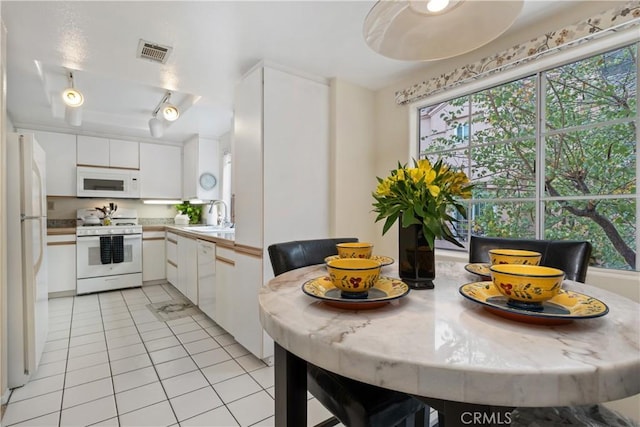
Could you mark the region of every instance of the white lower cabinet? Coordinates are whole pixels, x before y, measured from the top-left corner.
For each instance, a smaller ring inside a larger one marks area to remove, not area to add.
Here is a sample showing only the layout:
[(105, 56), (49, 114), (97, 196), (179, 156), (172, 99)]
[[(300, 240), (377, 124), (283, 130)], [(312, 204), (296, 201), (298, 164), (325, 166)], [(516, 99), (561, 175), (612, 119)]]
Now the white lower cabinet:
[(198, 266), (197, 261), (197, 240), (179, 235), (177, 237), (177, 287), (180, 292), (190, 300), (193, 304), (197, 304), (198, 298), (197, 282), (198, 276), (197, 270)]
[(68, 234), (64, 235), (51, 235), (47, 236), (47, 258), (48, 290), (49, 294), (54, 294), (58, 292), (66, 292), (71, 291), (75, 293), (76, 287), (76, 238), (75, 234)]
[(258, 295), (263, 282), (262, 265), (263, 261), (261, 256), (256, 255), (236, 250), (235, 257), (235, 265), (231, 300), (234, 304), (232, 315), (233, 335), (237, 342), (243, 346), (258, 358), (262, 359), (273, 354), (273, 343), (263, 330), (259, 317)]
[(215, 269), (215, 313), (213, 320), (219, 325), (232, 335), (235, 335), (234, 318), (234, 310), (233, 289), (234, 285), (235, 253), (233, 249), (228, 247), (224, 247), (219, 244), (216, 246)]
[(216, 248), (216, 244), (212, 242), (201, 240), (197, 240), (197, 266), (198, 278), (197, 282), (198, 288), (197, 297), (198, 299), (197, 304), (200, 310), (210, 318), (215, 320), (216, 314)]
[(165, 231), (143, 231), (143, 241), (142, 260), (143, 264), (142, 277), (143, 282), (146, 281), (161, 280), (166, 278), (165, 258), (165, 249), (166, 245), (165, 240)]
[(177, 288), (178, 286), (178, 276), (177, 269), (178, 265), (177, 250), (177, 237), (176, 233), (166, 232), (165, 244), (166, 260), (166, 277), (168, 282)]

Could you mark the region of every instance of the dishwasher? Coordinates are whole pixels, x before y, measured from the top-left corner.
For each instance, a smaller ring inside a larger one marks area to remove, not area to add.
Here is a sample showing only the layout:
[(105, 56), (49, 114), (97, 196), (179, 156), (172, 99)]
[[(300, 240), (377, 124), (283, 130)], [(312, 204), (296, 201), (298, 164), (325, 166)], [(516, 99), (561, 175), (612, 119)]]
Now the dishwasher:
[(198, 308), (212, 320), (215, 318), (215, 297), (216, 293), (215, 288), (216, 281), (215, 274), (215, 251), (216, 253), (215, 243), (202, 240), (197, 240), (198, 249), (197, 253), (198, 273)]

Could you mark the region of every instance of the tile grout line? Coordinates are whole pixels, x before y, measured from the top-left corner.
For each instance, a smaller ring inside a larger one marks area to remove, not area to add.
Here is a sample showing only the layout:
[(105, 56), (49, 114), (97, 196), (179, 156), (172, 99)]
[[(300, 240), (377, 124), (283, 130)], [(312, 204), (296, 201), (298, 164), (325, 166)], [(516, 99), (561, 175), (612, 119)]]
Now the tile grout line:
[(58, 419), (58, 426), (61, 426), (62, 420), (62, 415), (65, 390), (67, 376), (67, 372), (69, 361), (69, 354), (71, 346), (71, 337), (74, 318), (74, 311), (76, 300), (74, 296), (71, 302), (71, 317), (69, 321), (69, 334), (67, 340), (65, 364), (63, 381), (61, 393), (60, 407)]
[[(239, 421), (235, 416), (229, 409), (227, 405), (219, 394), (215, 389), (213, 385), (209, 380), (198, 363), (193, 359), (193, 355), (187, 350), (183, 343), (178, 336), (171, 326), (167, 324), (167, 321), (164, 322), (170, 330), (173, 335), (178, 341), (180, 346), (184, 349), (188, 356), (196, 366), (198, 372), (204, 377), (207, 382), (208, 386), (197, 389), (198, 390), (208, 387), (210, 387), (216, 395), (220, 400), (225, 408), (231, 415), (236, 422), (240, 425), (242, 424)], [(218, 342), (215, 337), (210, 334), (197, 320), (193, 318), (193, 315), (188, 315), (189, 318), (194, 322), (210, 337), (214, 340), (227, 355), (245, 371), (245, 374), (250, 374), (244, 367), (237, 362), (235, 357), (226, 350), (223, 345)], [(201, 415), (213, 409), (218, 409), (216, 408), (212, 408), (208, 410), (201, 413), (196, 414), (181, 421), (186, 421), (193, 418)], [(225, 362), (223, 361), (209, 366), (213, 366)], [(232, 377), (227, 379), (227, 380), (241, 376), (239, 375)], [(173, 405), (171, 405), (171, 402), (167, 395), (170, 405), (173, 410)], [(176, 415), (176, 420), (178, 420), (178, 425), (181, 422)], [(196, 390), (192, 390), (183, 394), (187, 394)], [(251, 395), (255, 394), (255, 392), (243, 397), (243, 398)], [(162, 284), (163, 288), (168, 293), (171, 295), (171, 293), (167, 291)], [(186, 298), (181, 294), (180, 294), (182, 298)], [(179, 320), (177, 319), (169, 319), (172, 320)], [(263, 387), (258, 383), (261, 388)], [(224, 331), (228, 334), (228, 331)], [(210, 320), (215, 323), (212, 319)], [(173, 397), (178, 397), (177, 395)], [(240, 398), (235, 400), (240, 400)], [(220, 326), (216, 324), (218, 327)], [(164, 391), (164, 384), (163, 389)], [(155, 369), (155, 363), (154, 366)], [(165, 392), (166, 395), (166, 389)]]
[[(106, 349), (107, 355), (107, 362), (109, 369), (111, 379), (113, 378), (108, 351), (108, 345), (106, 339), (106, 331), (104, 328), (104, 322), (102, 316), (102, 309), (98, 295), (99, 294), (95, 294), (97, 299), (100, 316), (100, 322), (102, 326), (102, 334)], [(105, 396), (86, 401), (63, 409), (64, 399), (64, 394), (67, 388), (63, 386), (63, 394), (61, 404), (59, 423), (59, 427), (63, 427), (62, 422), (62, 412), (65, 410), (96, 401), (104, 398)], [(70, 344), (71, 338), (71, 330), (70, 328), (69, 344), (65, 368), (65, 374), (64, 385), (66, 385), (66, 377), (69, 360), (69, 353), (71, 348)], [(94, 379), (94, 380), (79, 384), (70, 388), (81, 386), (102, 380), (103, 379)], [(113, 388), (113, 379), (112, 381), (112, 387), (114, 399), (114, 403), (116, 404), (116, 418), (117, 416), (117, 403), (115, 403), (115, 391)], [(75, 315), (72, 309), (72, 317), (71, 321), (73, 325)], [(98, 366), (99, 365), (91, 365), (83, 368), (77, 370)], [(76, 299), (76, 295), (73, 298), (73, 305), (75, 308)], [(79, 357), (100, 353), (98, 352), (86, 354)], [(98, 423), (107, 420), (108, 419), (96, 421)], [(84, 345), (89, 345), (94, 343), (89, 343)], [(84, 335), (90, 335), (89, 333)], [(82, 334), (77, 336), (83, 336)]]
[[(119, 427), (120, 421), (118, 407), (118, 403), (116, 398), (115, 383), (114, 385), (113, 371), (111, 365), (111, 357), (109, 351), (109, 344), (107, 340), (106, 331), (102, 309), (102, 306), (100, 297), (100, 293), (97, 294), (98, 303), (100, 314), (101, 321), (103, 329), (104, 340), (106, 349), (107, 357), (107, 361), (110, 377), (112, 390), (113, 394), (112, 395), (116, 413), (115, 417)], [(124, 300), (124, 295), (123, 297), (121, 290), (116, 293)], [(97, 422), (107, 421), (106, 420), (102, 420)]]
[[(181, 347), (182, 347), (196, 367), (198, 372), (204, 377), (207, 382), (208, 386), (202, 388), (210, 387), (212, 390), (220, 400), (222, 404), (236, 421), (240, 425), (238, 421), (231, 411), (227, 408), (225, 403), (222, 398), (215, 389), (207, 377), (202, 371), (201, 367), (196, 362), (193, 358), (191, 353), (185, 348), (184, 343), (180, 340), (175, 332), (167, 322), (168, 321), (164, 321), (164, 322), (178, 342)], [(181, 422), (176, 414), (170, 399), (167, 394), (161, 379), (160, 382), (167, 397), (169, 404), (173, 411), (177, 422), (179, 426)], [(185, 317), (191, 318), (191, 320), (198, 324), (198, 325), (202, 330), (219, 344), (215, 338), (208, 333), (191, 315)], [(212, 408), (199, 414), (196, 414), (191, 417), (187, 418), (183, 421), (199, 416), (213, 409), (218, 409), (216, 408)], [(227, 352), (221, 344), (220, 347), (233, 359), (234, 359), (232, 355)], [(170, 292), (165, 289), (163, 284), (163, 290), (173, 297)], [(192, 390), (183, 394), (187, 394), (197, 390)], [(151, 360), (155, 370), (155, 364), (151, 358)], [(176, 318), (171, 320), (177, 320)], [(150, 359), (151, 357), (150, 353), (149, 355)], [(157, 375), (157, 369), (156, 372)], [(181, 294), (185, 298), (185, 297)]]
[[(222, 382), (237, 378), (243, 375), (250, 375), (248, 376), (260, 386), (260, 390), (238, 398), (234, 400), (229, 402), (225, 402), (215, 389), (213, 384), (209, 381), (208, 377), (204, 374), (203, 370), (198, 363), (194, 361), (192, 355), (185, 347), (185, 350), (197, 367), (197, 369), (203, 376), (220, 399), (223, 405), (239, 425), (242, 425), (229, 408), (227, 403), (233, 403), (249, 396), (252, 396), (261, 392), (265, 392), (269, 397), (273, 399), (264, 386), (257, 381), (255, 379), (251, 374), (251, 371), (249, 371), (236, 360), (237, 358), (228, 351), (221, 343), (216, 340), (216, 337), (211, 335), (199, 322), (191, 315), (187, 317), (189, 317), (200, 326), (202, 330), (219, 344), (221, 349), (229, 355), (233, 361), (237, 363), (244, 372), (245, 373), (226, 379)], [(170, 326), (169, 327), (174, 335), (178, 340), (184, 349), (184, 342), (183, 344)], [(255, 421), (257, 422), (250, 425), (253, 426), (271, 417), (270, 415), (262, 420)], [(211, 319), (210, 320), (218, 327), (225, 331), (226, 334), (230, 334), (225, 329), (221, 327)], [(199, 416), (208, 411), (195, 415), (184, 420), (183, 421)], [(252, 355), (249, 351), (247, 354), (239, 356), (237, 357), (242, 357), (246, 355)], [(204, 313), (200, 313), (208, 319), (210, 319)], [(269, 367), (268, 366), (265, 362), (265, 367)], [(215, 364), (210, 366), (217, 365)]]
[[(237, 359), (246, 356), (250, 356), (251, 352), (235, 357), (227, 347), (237, 344), (238, 346), (242, 346), (234, 340), (227, 346), (224, 345), (215, 338), (229, 333), (201, 312), (193, 315), (187, 315), (188, 319), (185, 323), (189, 322), (193, 322), (198, 326), (193, 332), (200, 331), (204, 331), (206, 338), (202, 338), (187, 342), (180, 339), (179, 335), (188, 333), (193, 331), (189, 331), (178, 333), (173, 329), (180, 324), (174, 325), (167, 324), (167, 321), (162, 322), (171, 332), (170, 336), (177, 340), (179, 345), (194, 364), (196, 368), (193, 372), (197, 371), (203, 376), (206, 381), (207, 385), (201, 388), (190, 390), (182, 394), (174, 396), (174, 398), (205, 388), (210, 387), (219, 399), (222, 405), (215, 407), (211, 407), (201, 413), (196, 414), (182, 421), (186, 421), (210, 411), (224, 406), (232, 418), (239, 424), (238, 420), (234, 414), (229, 410), (228, 403), (233, 403), (244, 398), (263, 392), (265, 392), (273, 400), (266, 387), (255, 379), (251, 374), (251, 372), (270, 367), (269, 365), (263, 362), (264, 366), (249, 370), (239, 363)], [(230, 359), (227, 359), (234, 362), (241, 368), (242, 373), (215, 383), (218, 384), (247, 374), (251, 380), (257, 383), (259, 387), (258, 391), (241, 396), (234, 400), (227, 402), (223, 400), (203, 371), (204, 368), (226, 362), (224, 361), (203, 367), (196, 363), (194, 358), (195, 354), (203, 353), (210, 350), (205, 350), (198, 353), (192, 354), (185, 346), (191, 342), (196, 342), (209, 338), (213, 339)], [(96, 294), (95, 297), (99, 307), (100, 324), (102, 327), (101, 341), (94, 341), (104, 343), (107, 351), (107, 358), (114, 402), (116, 409), (116, 413), (115, 417), (120, 425), (120, 414), (117, 407), (116, 392), (113, 371), (111, 365), (111, 356), (109, 353), (110, 347), (107, 338), (107, 331), (104, 316), (105, 305), (110, 305), (110, 309), (117, 310), (113, 314), (118, 316), (120, 311), (127, 314), (127, 319), (113, 319), (116, 321), (131, 320), (137, 335), (145, 350), (145, 355), (149, 358), (165, 395), (166, 399), (175, 417), (177, 424), (181, 423), (178, 418), (164, 385), (156, 367), (156, 364), (151, 357), (151, 353), (147, 345), (147, 341), (142, 338), (142, 333), (138, 326), (147, 322), (140, 323), (134, 318), (131, 304), (122, 292), (116, 293), (120, 297), (117, 301), (105, 300), (101, 298), (102, 294)], [(63, 375), (64, 374), (60, 407), (58, 419), (58, 424), (62, 427), (62, 417), (64, 398), (64, 394), (66, 390), (68, 369), (70, 360), (72, 331), (75, 324), (79, 321), (77, 316), (84, 313), (74, 311), (80, 306), (75, 295), (71, 301), (71, 316), (68, 329), (69, 333), (66, 339), (66, 355)], [(171, 299), (182, 296), (178, 293), (175, 294), (165, 288), (171, 284), (160, 285), (163, 292)], [(140, 288), (142, 296), (147, 304), (152, 302), (150, 297), (145, 289)], [(95, 401), (104, 398), (100, 397), (95, 399), (72, 406), (70, 408)], [(156, 402), (128, 412), (133, 412), (162, 402)], [(219, 334), (215, 335), (207, 329), (215, 327)], [(256, 425), (271, 417), (271, 415), (262, 420), (259, 420), (250, 425)], [(115, 330), (131, 327), (129, 326), (122, 326), (112, 329)], [(100, 351), (84, 354), (77, 357), (98, 353)], [(84, 345), (91, 345), (95, 343), (87, 343), (85, 344), (78, 344), (77, 347)], [(102, 379), (98, 379), (82, 384), (88, 384)], [(37, 417), (53, 414), (52, 412), (48, 414), (42, 414)], [(104, 422), (112, 417), (96, 422)], [(171, 378), (184, 374), (179, 374), (167, 378)], [(175, 346), (165, 347), (170, 348)], [(89, 335), (90, 333), (82, 335)], [(29, 421), (25, 420), (20, 422)]]
[[(66, 371), (68, 360), (68, 353), (71, 335), (72, 315), (69, 321), (69, 335), (67, 338), (67, 348), (66, 346), (67, 353), (65, 359), (65, 365), (63, 381), (62, 389), (60, 389), (61, 395), (60, 408), (58, 411), (58, 425), (60, 425), (62, 409), (62, 405), (64, 394), (64, 384), (66, 380)], [(53, 414), (57, 411), (53, 411), (48, 413), (38, 415), (34, 417), (19, 421), (16, 423), (9, 425), (9, 426), (26, 422), (30, 421), (34, 419)], [(21, 400), (26, 400), (39, 397), (44, 396), (48, 394), (54, 393), (59, 390), (55, 390), (50, 392), (26, 398)], [(6, 407), (11, 403), (11, 399), (15, 390), (16, 389), (11, 389), (8, 401)], [(43, 378), (47, 378), (55, 375), (51, 375)], [(73, 309), (73, 300), (72, 302), (72, 311)], [(49, 322), (49, 317), (46, 321)]]
[[(178, 415), (175, 412), (161, 378), (157, 370), (156, 365), (148, 349), (145, 341), (138, 327), (138, 324), (133, 317), (129, 305), (125, 298), (125, 303), (127, 310), (133, 321), (135, 329), (137, 331), (147, 356), (151, 362), (151, 366), (152, 366), (157, 377), (160, 385), (166, 398), (166, 400), (176, 420), (176, 423), (179, 425)], [(147, 300), (149, 304), (153, 303), (147, 294), (142, 287), (139, 288)], [(161, 402), (155, 402), (151, 404), (134, 410), (129, 412), (134, 412), (139, 410), (156, 404)], [(118, 422), (120, 419), (120, 415), (118, 411)]]

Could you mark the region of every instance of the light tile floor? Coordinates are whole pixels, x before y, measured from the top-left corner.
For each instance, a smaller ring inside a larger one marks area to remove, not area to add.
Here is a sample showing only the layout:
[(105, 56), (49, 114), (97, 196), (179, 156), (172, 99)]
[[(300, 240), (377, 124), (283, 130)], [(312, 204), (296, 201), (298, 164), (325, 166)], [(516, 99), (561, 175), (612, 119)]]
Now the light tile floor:
[[(39, 369), (28, 384), (12, 391), (2, 422), (3, 426), (258, 426), (274, 426), (274, 382), (273, 367), (256, 358), (234, 340), (227, 332), (201, 313), (165, 322), (159, 320), (145, 305), (179, 297), (180, 293), (168, 283), (125, 290), (49, 300), (49, 333)], [(315, 424), (331, 416), (315, 398), (308, 401), (309, 425)]]

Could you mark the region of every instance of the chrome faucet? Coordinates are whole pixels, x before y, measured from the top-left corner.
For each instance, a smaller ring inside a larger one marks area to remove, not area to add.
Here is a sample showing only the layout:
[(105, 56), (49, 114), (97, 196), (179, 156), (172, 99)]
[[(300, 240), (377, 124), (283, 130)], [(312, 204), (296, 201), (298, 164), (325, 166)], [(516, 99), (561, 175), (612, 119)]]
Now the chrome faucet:
[(220, 204), (224, 207), (224, 215), (222, 218), (219, 214), (218, 219), (218, 225), (224, 227), (232, 225), (230, 224), (227, 216), (228, 212), (228, 207), (226, 203), (222, 200), (213, 200), (210, 202), (209, 213), (213, 213), (212, 212), (214, 206)]

